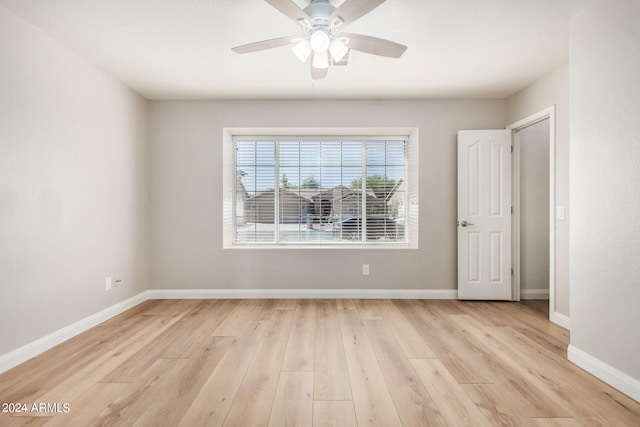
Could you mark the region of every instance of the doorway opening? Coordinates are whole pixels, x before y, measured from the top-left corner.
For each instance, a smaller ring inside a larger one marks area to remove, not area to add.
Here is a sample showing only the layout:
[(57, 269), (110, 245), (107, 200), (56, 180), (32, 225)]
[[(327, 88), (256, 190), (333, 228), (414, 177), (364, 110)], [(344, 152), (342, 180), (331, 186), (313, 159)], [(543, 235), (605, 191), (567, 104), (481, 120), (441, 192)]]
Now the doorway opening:
[(552, 317), (555, 310), (555, 123), (555, 107), (550, 107), (506, 127), (513, 132), (513, 204), (514, 208), (512, 227), (512, 265), (514, 271), (512, 285), (513, 300), (528, 299), (549, 299), (549, 316)]

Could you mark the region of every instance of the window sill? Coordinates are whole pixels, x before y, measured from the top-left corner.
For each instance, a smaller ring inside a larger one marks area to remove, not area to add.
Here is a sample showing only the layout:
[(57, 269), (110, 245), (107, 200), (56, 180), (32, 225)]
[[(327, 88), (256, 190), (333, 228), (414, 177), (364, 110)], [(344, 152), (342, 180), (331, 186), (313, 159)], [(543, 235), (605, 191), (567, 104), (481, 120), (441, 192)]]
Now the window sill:
[(223, 249), (228, 249), (275, 250), (299, 250), (303, 249), (334, 250), (341, 250), (345, 249), (354, 250), (376, 250), (380, 249), (389, 250), (395, 250), (418, 249), (417, 247), (410, 246), (409, 243), (387, 244), (360, 244), (356, 245), (352, 244), (325, 244), (327, 245), (312, 244), (234, 244)]

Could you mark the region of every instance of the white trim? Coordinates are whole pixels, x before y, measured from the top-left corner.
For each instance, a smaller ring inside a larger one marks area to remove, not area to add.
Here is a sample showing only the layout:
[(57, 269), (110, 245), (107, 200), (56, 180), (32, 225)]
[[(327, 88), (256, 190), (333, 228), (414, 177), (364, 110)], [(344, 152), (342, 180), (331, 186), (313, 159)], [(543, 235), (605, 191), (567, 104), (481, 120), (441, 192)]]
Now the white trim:
[(624, 393), (636, 401), (640, 402), (640, 381), (616, 369), (602, 361), (580, 349), (572, 345), (568, 345), (568, 359), (573, 363), (615, 388)]
[(149, 290), (149, 299), (241, 299), (245, 298), (282, 299), (457, 299), (457, 290), (418, 290), (362, 289), (189, 289), (185, 290)]
[(568, 330), (571, 330), (571, 321), (570, 317), (563, 314), (556, 312), (554, 312), (550, 314), (550, 320), (554, 323)]
[(549, 298), (549, 289), (520, 289), (520, 298), (523, 300), (539, 300), (543, 299), (545, 300)]
[(62, 328), (3, 355), (0, 355), (0, 374), (58, 345), (119, 314), (149, 299), (147, 290), (128, 299), (100, 311)]
[(512, 278), (512, 301), (521, 301), (521, 272), (520, 265), (521, 257), (520, 253), (521, 231), (520, 201), (521, 175), (521, 150), (520, 137), (518, 132), (512, 130), (512, 205), (513, 209), (512, 214), (512, 267), (513, 271)]
[[(505, 128), (512, 130), (516, 136), (518, 131), (547, 119), (550, 119), (549, 160), (549, 314), (550, 320), (562, 326), (564, 325), (554, 320), (559, 318), (556, 308), (555, 294), (556, 290), (556, 224), (555, 216), (556, 208), (556, 152), (556, 122), (554, 105), (509, 125)], [(513, 236), (519, 240), (514, 242), (513, 246), (518, 248), (513, 260), (514, 274), (513, 289), (512, 293), (516, 301), (520, 299), (520, 283), (519, 232)], [(519, 202), (520, 198), (519, 189), (514, 185), (515, 196), (514, 201), (514, 217), (517, 224), (519, 220), (520, 209)], [(517, 137), (514, 137), (514, 156), (518, 163), (514, 164), (514, 176), (518, 177), (519, 183), (519, 148)], [(567, 323), (564, 319), (559, 322)]]

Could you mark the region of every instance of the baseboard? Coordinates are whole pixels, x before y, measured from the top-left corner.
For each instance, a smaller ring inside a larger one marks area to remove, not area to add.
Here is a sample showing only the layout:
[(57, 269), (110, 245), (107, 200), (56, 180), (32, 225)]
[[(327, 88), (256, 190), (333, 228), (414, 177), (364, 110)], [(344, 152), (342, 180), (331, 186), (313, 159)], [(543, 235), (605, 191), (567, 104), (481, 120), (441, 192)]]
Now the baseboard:
[(268, 299), (457, 299), (457, 290), (415, 290), (365, 289), (198, 289), (176, 290), (153, 290), (149, 291), (149, 299), (241, 299), (245, 298)]
[(520, 300), (530, 300), (549, 299), (549, 289), (520, 289)]
[(555, 312), (551, 314), (550, 319), (552, 322), (568, 330), (571, 330), (571, 321), (570, 317), (560, 313), (556, 312)]
[(0, 374), (42, 353), (71, 338), (147, 300), (148, 298), (148, 290), (141, 293), (89, 316), (54, 332), (3, 355), (0, 355)]
[(573, 363), (635, 400), (640, 402), (640, 381), (616, 369), (570, 344), (568, 350), (568, 359)]

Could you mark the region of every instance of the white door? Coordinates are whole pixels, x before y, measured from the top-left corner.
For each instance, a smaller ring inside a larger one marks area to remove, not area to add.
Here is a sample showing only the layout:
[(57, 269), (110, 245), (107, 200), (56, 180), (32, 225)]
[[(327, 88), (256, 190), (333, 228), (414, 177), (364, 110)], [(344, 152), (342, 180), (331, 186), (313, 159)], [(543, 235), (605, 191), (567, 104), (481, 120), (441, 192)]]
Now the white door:
[(511, 241), (511, 130), (483, 130), (479, 131), (458, 131), (458, 299), (503, 300), (512, 300)]

